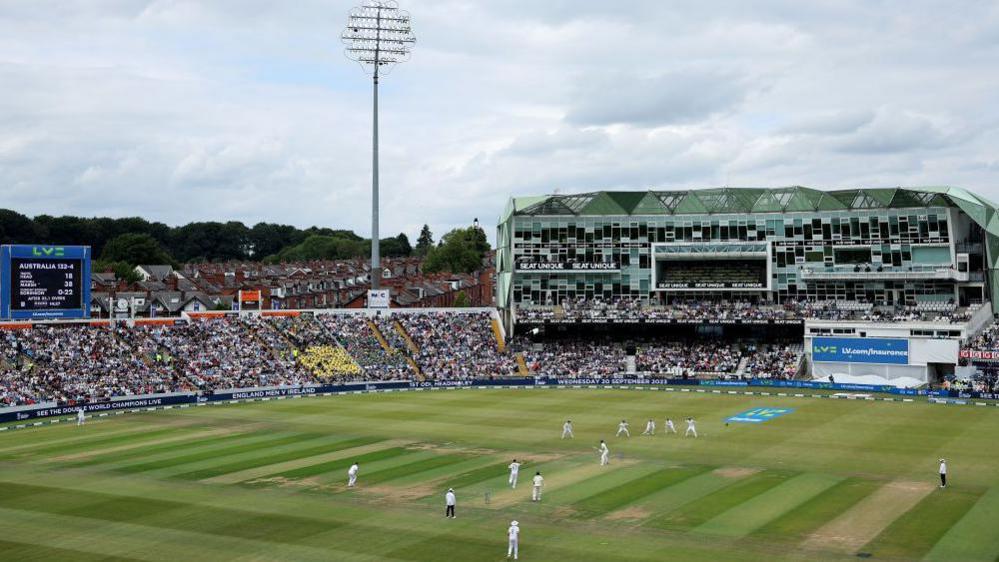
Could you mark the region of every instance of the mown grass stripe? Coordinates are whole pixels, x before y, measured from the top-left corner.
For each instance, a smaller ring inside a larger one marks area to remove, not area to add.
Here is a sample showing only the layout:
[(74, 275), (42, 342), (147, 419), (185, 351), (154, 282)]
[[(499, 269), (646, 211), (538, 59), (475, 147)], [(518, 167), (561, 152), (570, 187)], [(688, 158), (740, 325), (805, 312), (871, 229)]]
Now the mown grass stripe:
[(588, 518), (596, 517), (637, 501), (651, 494), (708, 471), (711, 467), (697, 466), (687, 466), (666, 469), (650, 474), (641, 476), (619, 485), (603, 490), (571, 505), (579, 517)]
[(165, 435), (174, 435), (183, 430), (178, 428), (164, 428), (160, 429), (153, 429), (121, 435), (108, 436), (71, 444), (60, 444), (30, 449), (9, 455), (3, 455), (2, 458), (21, 458), (26, 456), (37, 457), (43, 457), (55, 452), (62, 455), (110, 445), (116, 445), (143, 441), (153, 439)]
[(28, 440), (27, 443), (16, 441), (0, 446), (0, 455), (5, 456), (45, 446), (64, 445), (72, 445), (80, 442), (92, 440), (101, 437), (107, 437), (141, 433), (143, 429), (138, 429), (133, 426), (113, 426), (109, 425), (93, 427), (88, 427), (84, 430), (80, 428), (74, 428), (69, 425), (55, 427), (50, 427), (40, 431), (53, 432), (49, 435), (42, 436), (38, 433), (32, 432), (29, 438), (21, 434), (22, 438)]
[(988, 561), (999, 560), (999, 534), (996, 529), (999, 518), (999, 489), (992, 488), (978, 500), (966, 514), (949, 529), (926, 556), (925, 560), (933, 562), (957, 560), (972, 561)]
[(700, 532), (736, 537), (744, 536), (840, 482), (843, 478), (817, 473), (805, 473), (794, 477), (718, 515), (695, 529)]
[(198, 480), (205, 479), (245, 470), (342, 450), (370, 444), (381, 441), (378, 437), (359, 437), (311, 447), (256, 457), (213, 467), (172, 475), (173, 478), (188, 480)]
[(487, 456), (478, 456), (460, 451), (453, 453), (464, 455), (464, 460), (458, 463), (407, 476), (403, 476), (392, 481), (392, 486), (399, 487), (420, 487), (433, 483), (434, 486), (444, 485), (444, 489), (451, 486), (445, 485), (448, 479), (452, 478), (455, 474), (460, 474), (491, 464), (495, 461), (495, 457)]
[(861, 548), (862, 552), (869, 552), (878, 558), (917, 559), (927, 554), (946, 532), (964, 516), (981, 497), (982, 492), (964, 489), (948, 488), (932, 492), (914, 507), (897, 519), (872, 541)]
[(308, 466), (293, 470), (267, 475), (269, 477), (278, 477), (294, 479), (311, 477), (338, 470), (346, 470), (354, 461), (362, 465), (376, 461), (412, 453), (411, 449), (400, 447), (394, 447), (369, 453), (352, 458), (340, 459)]
[(317, 434), (279, 434), (267, 439), (252, 443), (231, 446), (218, 449), (213, 449), (185, 455), (174, 456), (154, 461), (129, 465), (116, 468), (117, 471), (128, 473), (137, 473), (166, 468), (217, 458), (271, 448), (317, 438)]
[(757, 529), (752, 534), (756, 536), (765, 536), (771, 539), (784, 539), (794, 541), (802, 540), (808, 535), (846, 511), (879, 488), (881, 483), (859, 478), (847, 478)]
[(441, 455), (370, 473), (363, 476), (364, 484), (377, 484), (385, 482), (389, 482), (394, 479), (416, 474), (459, 463), (468, 459), (468, 455)]
[(6, 560), (30, 561), (35, 560), (72, 560), (76, 562), (128, 562), (142, 560), (137, 558), (130, 558), (93, 553), (72, 549), (60, 548), (43, 545), (39, 545), (0, 539), (0, 555)]
[(699, 526), (726, 511), (783, 483), (798, 473), (790, 471), (766, 470), (741, 480), (736, 480), (732, 485), (722, 488), (703, 497), (698, 501), (680, 507), (661, 516), (652, 519), (648, 522), (650, 526), (669, 529), (686, 530)]
[[(584, 474), (586, 469), (593, 469), (592, 473), (555, 493), (550, 494), (546, 499), (551, 503), (556, 503), (564, 505), (571, 505), (592, 495), (596, 492), (612, 488), (648, 475), (658, 471), (661, 467), (629, 461), (624, 461), (615, 465), (601, 467), (598, 462), (586, 462), (581, 467)], [(545, 481), (545, 490), (554, 491), (561, 480), (563, 474), (554, 472), (546, 473), (542, 471)], [(530, 477), (534, 475), (528, 473), (525, 484), (530, 484)], [(522, 478), (525, 476), (522, 468)]]
[(247, 437), (254, 434), (248, 433), (236, 433), (227, 435), (208, 437), (202, 439), (186, 440), (133, 449), (126, 451), (95, 455), (84, 460), (60, 464), (69, 468), (79, 468), (139, 459), (156, 454), (193, 449), (197, 447), (221, 443)]
[(493, 464), (463, 473), (447, 480), (446, 483), (448, 487), (456, 489), (465, 488), (485, 481), (504, 476), (508, 474), (508, 462), (504, 462)]
[[(721, 488), (731, 485), (740, 479), (747, 477), (759, 471), (747, 469), (734, 472), (730, 469), (717, 469), (697, 475), (644, 497), (629, 506), (637, 509), (630, 514), (618, 514), (618, 519), (646, 519), (652, 515), (638, 517), (634, 516), (646, 512), (653, 514), (663, 512), (665, 505), (670, 509), (676, 509), (691, 502), (695, 501)], [(612, 511), (607, 517), (616, 517)]]
[(58, 488), (7, 483), (0, 483), (0, 507), (115, 522), (125, 522), (154, 527), (281, 543), (294, 543), (303, 538), (327, 531), (346, 524), (340, 521), (322, 520), (292, 515), (263, 513), (149, 498), (136, 497)]

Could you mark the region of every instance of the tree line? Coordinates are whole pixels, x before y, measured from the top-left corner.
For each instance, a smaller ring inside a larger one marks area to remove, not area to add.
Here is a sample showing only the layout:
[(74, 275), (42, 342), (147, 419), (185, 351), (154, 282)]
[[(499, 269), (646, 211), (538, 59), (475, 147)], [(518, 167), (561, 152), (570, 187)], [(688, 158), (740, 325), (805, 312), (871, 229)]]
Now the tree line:
[[(139, 264), (178, 264), (195, 262), (256, 261), (275, 263), (310, 260), (362, 258), (370, 253), (370, 241), (351, 231), (316, 227), (302, 229), (289, 225), (261, 222), (250, 227), (238, 221), (220, 222), (195, 222), (175, 227), (137, 217), (119, 218), (60, 216), (41, 215), (31, 218), (11, 210), (0, 209), (0, 244), (90, 245), (99, 270), (122, 272)], [(479, 268), (483, 257), (490, 247), (480, 228), (457, 229), (445, 235), (439, 244), (435, 244), (429, 226), (424, 224), (415, 248), (404, 233), (380, 240), (381, 256), (388, 257), (422, 256), (428, 258), (424, 270), (437, 271), (469, 272)]]

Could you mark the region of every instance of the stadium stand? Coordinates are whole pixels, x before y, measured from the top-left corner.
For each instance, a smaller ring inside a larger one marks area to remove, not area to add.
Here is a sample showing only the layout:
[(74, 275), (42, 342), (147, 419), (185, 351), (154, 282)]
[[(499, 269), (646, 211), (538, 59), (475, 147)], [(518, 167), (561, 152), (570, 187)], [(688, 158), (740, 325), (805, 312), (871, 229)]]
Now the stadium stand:
[(740, 300), (724, 300), (674, 299), (664, 305), (647, 303), (637, 299), (620, 298), (611, 300), (596, 299), (567, 301), (559, 306), (530, 306), (517, 308), (517, 321), (528, 324), (549, 321), (627, 321), (667, 319), (690, 321), (743, 320), (788, 320), (803, 321), (807, 319), (877, 322), (911, 322), (960, 323), (967, 322), (982, 305), (978, 303), (959, 308), (952, 302), (926, 302), (913, 305), (879, 305), (855, 301), (788, 301), (781, 303), (762, 303)]
[(522, 344), (518, 346), (523, 354), (530, 373), (535, 376), (556, 377), (577, 377), (610, 375), (623, 372), (625, 364), (625, 350), (619, 345), (590, 342), (559, 342), (557, 343)]
[(381, 345), (366, 318), (360, 315), (321, 315), (319, 321), (345, 349), (361, 368), (362, 372), (354, 377), (358, 379), (375, 380), (409, 379), (412, 373), (404, 355), (400, 352), (387, 350)]
[(317, 377), (325, 380), (336, 379), (355, 378), (362, 374), (362, 370), (342, 347), (330, 345), (315, 345), (307, 347), (299, 358), (300, 364), (311, 371)]
[(517, 372), (517, 366), (512, 354), (499, 352), (492, 328), (490, 314), (483, 312), (464, 314), (453, 314), (441, 312), (422, 314), (401, 314), (397, 318), (419, 349), (415, 359), (423, 375), (432, 380), (462, 380), (509, 375)]
[(741, 356), (737, 347), (730, 344), (694, 343), (679, 342), (664, 344), (649, 344), (639, 346), (636, 362), (638, 371), (645, 372), (666, 374), (678, 377), (683, 376), (710, 375), (735, 375), (739, 367)]

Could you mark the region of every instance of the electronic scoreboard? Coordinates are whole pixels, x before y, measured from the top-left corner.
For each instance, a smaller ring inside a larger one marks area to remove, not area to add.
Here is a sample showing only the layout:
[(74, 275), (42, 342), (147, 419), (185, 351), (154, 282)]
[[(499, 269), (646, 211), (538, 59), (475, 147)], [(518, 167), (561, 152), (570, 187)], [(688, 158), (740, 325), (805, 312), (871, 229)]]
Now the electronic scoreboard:
[(88, 318), (90, 313), (91, 248), (83, 246), (6, 245), (0, 247), (0, 319), (16, 319)]

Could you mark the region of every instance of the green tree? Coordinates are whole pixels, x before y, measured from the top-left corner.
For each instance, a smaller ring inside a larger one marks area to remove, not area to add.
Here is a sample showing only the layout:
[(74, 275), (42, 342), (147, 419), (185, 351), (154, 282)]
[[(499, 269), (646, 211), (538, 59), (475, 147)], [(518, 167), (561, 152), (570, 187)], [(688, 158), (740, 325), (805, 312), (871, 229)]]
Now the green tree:
[(426, 256), (433, 247), (433, 238), (432, 233), (428, 225), (424, 223), (418, 238), (415, 250), (416, 255), (421, 256)]
[(447, 271), (453, 273), (470, 273), (481, 268), (483, 260), (490, 247), (484, 231), (476, 227), (453, 229), (443, 236), (440, 243), (429, 252), (423, 266), (424, 271), (431, 272)]
[(453, 307), (469, 307), (471, 303), (469, 298), (465, 291), (461, 290), (457, 294), (453, 303)]
[(408, 257), (412, 252), (412, 247), (407, 237), (403, 232), (395, 237), (380, 240), (380, 249), (381, 255), (388, 257)]
[(135, 266), (125, 262), (120, 261), (114, 262), (108, 262), (101, 260), (93, 262), (93, 271), (98, 272), (109, 272), (114, 273), (117, 279), (125, 281), (127, 283), (134, 283), (140, 281), (141, 277), (135, 270)]
[(150, 265), (167, 264), (176, 264), (173, 259), (150, 234), (122, 234), (109, 241), (105, 246), (101, 254), (101, 261), (108, 262), (123, 262), (133, 266), (144, 264)]
[(306, 261), (310, 260), (339, 259), (364, 256), (368, 247), (366, 241), (322, 235), (311, 235), (300, 244), (284, 249), (277, 255), (275, 260), (267, 260), (273, 262)]
[(5, 209), (0, 209), (0, 243), (5, 244), (23, 244), (38, 243), (43, 241), (44, 231), (36, 222), (26, 216), (11, 210)]

